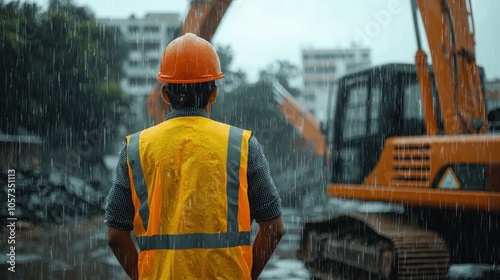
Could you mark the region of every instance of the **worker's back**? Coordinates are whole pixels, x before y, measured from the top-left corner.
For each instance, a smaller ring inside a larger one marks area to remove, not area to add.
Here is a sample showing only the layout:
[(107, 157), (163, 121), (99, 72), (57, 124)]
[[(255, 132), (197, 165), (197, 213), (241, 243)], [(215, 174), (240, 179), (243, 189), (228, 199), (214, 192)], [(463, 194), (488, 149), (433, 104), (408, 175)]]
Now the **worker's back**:
[[(250, 213), (247, 192), (247, 171), (248, 143), (251, 132), (214, 121), (204, 117), (195, 116), (174, 118), (131, 136), (128, 142), (128, 158), (133, 174), (132, 194), (135, 208), (139, 210), (134, 220), (134, 228), (141, 251), (139, 258), (139, 274), (142, 279), (181, 279), (185, 277), (192, 279), (209, 279), (226, 275), (240, 279), (249, 278), (252, 259), (250, 237)], [(144, 179), (141, 183), (141, 176), (137, 173), (141, 171)]]

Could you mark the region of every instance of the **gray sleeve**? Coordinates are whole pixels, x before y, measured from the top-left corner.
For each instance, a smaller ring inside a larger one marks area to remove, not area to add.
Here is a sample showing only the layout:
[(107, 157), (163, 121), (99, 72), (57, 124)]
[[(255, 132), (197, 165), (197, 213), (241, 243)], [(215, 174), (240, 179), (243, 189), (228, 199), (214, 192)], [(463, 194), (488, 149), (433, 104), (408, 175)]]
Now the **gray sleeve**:
[(131, 193), (130, 178), (129, 180), (127, 161), (126, 162), (127, 148), (125, 144), (120, 150), (118, 163), (116, 169), (116, 176), (107, 198), (107, 203), (105, 215), (105, 222), (108, 226), (125, 231), (130, 231), (133, 229), (134, 209)]
[(256, 138), (252, 136), (249, 141), (249, 150), (247, 175), (248, 183), (248, 195), (250, 207), (251, 220), (255, 219), (258, 222), (262, 222), (271, 220), (282, 214), (281, 200), (271, 176), (269, 166), (260, 144)]

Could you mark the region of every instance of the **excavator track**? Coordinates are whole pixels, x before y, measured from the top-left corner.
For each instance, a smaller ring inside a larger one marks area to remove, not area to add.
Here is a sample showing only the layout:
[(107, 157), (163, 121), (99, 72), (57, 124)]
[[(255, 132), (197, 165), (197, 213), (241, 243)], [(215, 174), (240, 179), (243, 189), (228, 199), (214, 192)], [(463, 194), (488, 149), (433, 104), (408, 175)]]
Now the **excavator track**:
[(413, 225), (403, 220), (401, 216), (391, 214), (369, 213), (349, 213), (327, 221), (320, 221), (307, 223), (303, 234), (302, 250), (299, 254), (309, 268), (315, 278), (320, 279), (392, 279), (404, 280), (429, 279), (445, 279), (449, 268), (449, 254), (443, 239), (436, 233)]

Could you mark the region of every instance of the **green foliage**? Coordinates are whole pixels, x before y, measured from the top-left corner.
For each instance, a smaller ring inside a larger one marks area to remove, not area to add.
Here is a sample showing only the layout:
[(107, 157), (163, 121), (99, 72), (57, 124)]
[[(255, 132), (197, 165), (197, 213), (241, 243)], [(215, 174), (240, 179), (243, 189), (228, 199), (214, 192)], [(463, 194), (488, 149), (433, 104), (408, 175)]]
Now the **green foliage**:
[(234, 52), (231, 46), (225, 46), (217, 45), (215, 47), (218, 54), (221, 65), (221, 69), (225, 76), (225, 79), (220, 82), (225, 88), (233, 89), (241, 85), (245, 85), (248, 83), (247, 79), (247, 75), (244, 71), (240, 69), (235, 71), (231, 67), (232, 62), (234, 57)]
[(126, 103), (126, 99), (117, 82), (122, 72), (122, 61), (127, 58), (128, 50), (119, 30), (98, 24), (94, 16), (88, 9), (76, 6), (71, 1), (51, 0), (47, 11), (42, 11), (35, 4), (12, 2), (5, 4), (0, 1), (0, 15), (2, 15), (2, 42), (0, 54), (5, 71), (0, 80), (0, 91), (5, 100), (2, 106), (1, 128), (4, 132), (15, 133), (20, 127), (44, 137), (50, 147), (61, 147), (71, 145), (80, 140), (91, 130), (98, 127), (103, 120), (116, 124), (120, 120), (121, 109)]
[(259, 80), (263, 81), (267, 81), (276, 80), (284, 87), (294, 96), (296, 97), (300, 94), (300, 90), (291, 86), (291, 80), (292, 80), (300, 76), (300, 71), (298, 67), (288, 61), (282, 60), (278, 60), (266, 66), (266, 68), (259, 71)]

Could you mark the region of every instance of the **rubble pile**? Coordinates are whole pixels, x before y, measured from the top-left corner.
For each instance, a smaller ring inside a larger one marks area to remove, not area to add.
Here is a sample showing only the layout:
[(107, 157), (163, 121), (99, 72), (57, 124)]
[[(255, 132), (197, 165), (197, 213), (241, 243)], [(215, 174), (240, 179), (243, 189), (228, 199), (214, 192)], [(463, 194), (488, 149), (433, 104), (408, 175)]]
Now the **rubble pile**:
[[(89, 218), (104, 213), (104, 205), (107, 192), (91, 185), (76, 177), (66, 175), (56, 171), (28, 170), (15, 170), (15, 216), (19, 220), (28, 222), (32, 224), (45, 225), (62, 224), (66, 222)], [(0, 201), (7, 202), (8, 196), (8, 169), (2, 169), (0, 173), (0, 183), (2, 187), (0, 191)], [(8, 216), (8, 208), (3, 206), (0, 210), (0, 216), (3, 218)]]

